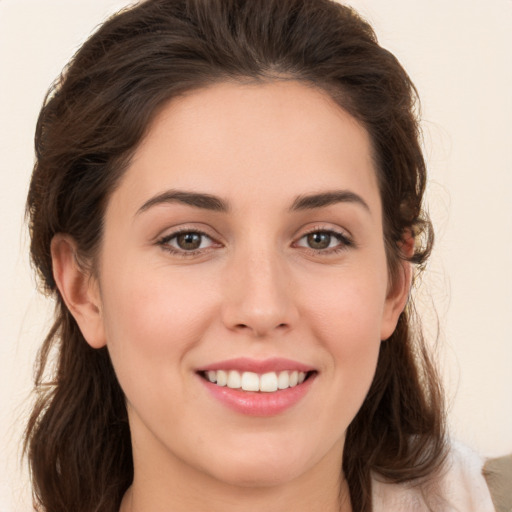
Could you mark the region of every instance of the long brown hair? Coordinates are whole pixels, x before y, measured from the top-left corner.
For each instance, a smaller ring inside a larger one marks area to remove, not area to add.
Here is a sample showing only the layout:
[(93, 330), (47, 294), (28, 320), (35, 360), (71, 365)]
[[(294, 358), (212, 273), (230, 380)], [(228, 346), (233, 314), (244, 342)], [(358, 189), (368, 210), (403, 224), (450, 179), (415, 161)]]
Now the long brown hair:
[[(325, 90), (366, 128), (371, 138), (383, 206), (384, 232), (390, 276), (396, 275), (403, 253), (399, 247), (405, 232), (414, 233), (417, 247), (410, 260), (420, 271), (432, 248), (432, 229), (421, 205), (427, 174), (420, 147), (415, 88), (394, 55), (379, 46), (372, 28), (350, 8), (328, 0), (146, 0), (113, 16), (84, 44), (49, 92), (38, 120), (36, 135), (36, 161), (27, 202), (31, 241), (31, 255), (45, 291), (56, 298), (55, 321), (39, 353), (36, 379), (37, 400), (26, 431), (25, 445), (31, 470), (36, 510), (47, 512), (116, 512), (133, 476), (130, 435), (123, 393), (118, 383), (106, 348), (95, 350), (88, 345), (59, 294), (52, 273), (50, 243), (55, 233), (68, 233), (77, 244), (81, 262), (93, 262), (102, 238), (102, 220), (109, 197), (159, 108), (180, 94), (223, 80), (266, 81), (286, 78), (302, 81)], [(349, 484), (354, 512), (371, 512), (371, 473), (396, 482), (428, 477), (441, 465), (444, 455), (444, 413), (439, 380), (417, 325), (412, 325), (413, 306), (410, 301), (391, 338), (382, 343), (376, 374), (367, 397), (347, 432), (342, 469)]]

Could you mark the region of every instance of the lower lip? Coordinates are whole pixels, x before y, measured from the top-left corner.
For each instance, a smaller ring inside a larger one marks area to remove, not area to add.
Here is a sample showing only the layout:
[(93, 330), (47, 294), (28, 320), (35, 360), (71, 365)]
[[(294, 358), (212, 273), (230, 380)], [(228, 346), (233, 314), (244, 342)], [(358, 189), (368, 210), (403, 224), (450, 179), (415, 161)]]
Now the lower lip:
[(277, 415), (287, 410), (295, 405), (307, 394), (317, 374), (313, 374), (301, 384), (282, 390), (268, 393), (266, 392), (249, 392), (216, 385), (199, 376), (200, 379), (213, 397), (231, 409), (239, 413), (250, 416), (267, 417)]

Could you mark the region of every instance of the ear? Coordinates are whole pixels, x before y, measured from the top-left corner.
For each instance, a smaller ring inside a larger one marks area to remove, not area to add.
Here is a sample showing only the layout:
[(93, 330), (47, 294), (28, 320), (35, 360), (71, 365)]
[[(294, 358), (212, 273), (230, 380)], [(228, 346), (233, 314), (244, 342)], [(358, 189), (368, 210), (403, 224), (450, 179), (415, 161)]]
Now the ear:
[(407, 233), (400, 244), (400, 250), (402, 254), (394, 280), (390, 284), (385, 304), (381, 327), (381, 340), (386, 340), (392, 335), (395, 329), (400, 315), (405, 308), (408, 300), (412, 283), (412, 265), (408, 260), (414, 255), (415, 241), (414, 237), (411, 233)]
[(106, 345), (106, 340), (102, 316), (101, 301), (97, 280), (81, 267), (77, 258), (76, 244), (72, 238), (63, 234), (56, 234), (52, 240), (51, 251), (54, 278), (63, 300), (76, 321), (84, 337), (90, 346), (94, 348), (100, 348)]

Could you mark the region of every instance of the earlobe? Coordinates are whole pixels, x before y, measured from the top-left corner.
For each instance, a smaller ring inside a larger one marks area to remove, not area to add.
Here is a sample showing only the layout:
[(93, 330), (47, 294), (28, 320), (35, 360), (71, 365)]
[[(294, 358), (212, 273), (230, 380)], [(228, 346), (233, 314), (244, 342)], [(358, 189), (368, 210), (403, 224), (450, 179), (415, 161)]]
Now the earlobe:
[(101, 300), (97, 281), (80, 266), (77, 257), (76, 244), (72, 238), (63, 234), (56, 234), (52, 240), (51, 247), (52, 261), (54, 278), (63, 300), (76, 321), (84, 337), (90, 346), (94, 348), (101, 348), (106, 344), (101, 307)]

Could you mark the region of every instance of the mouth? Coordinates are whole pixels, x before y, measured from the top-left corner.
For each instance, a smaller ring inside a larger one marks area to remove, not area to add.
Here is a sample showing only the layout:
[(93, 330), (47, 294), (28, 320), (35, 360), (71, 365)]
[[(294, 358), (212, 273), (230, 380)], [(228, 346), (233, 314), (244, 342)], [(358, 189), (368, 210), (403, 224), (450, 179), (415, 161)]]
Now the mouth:
[(266, 393), (274, 393), (299, 386), (309, 379), (313, 377), (316, 371), (285, 370), (281, 371), (273, 371), (262, 373), (258, 373), (249, 371), (227, 370), (218, 369), (218, 370), (199, 371), (198, 374), (204, 379), (210, 383), (220, 387), (226, 387), (231, 389), (249, 392)]
[(279, 415), (289, 410), (295, 410), (310, 392), (314, 382), (319, 373), (318, 369), (295, 360), (277, 357), (264, 359), (258, 359), (241, 357), (213, 363), (196, 369), (196, 374), (206, 390), (215, 400), (239, 414), (251, 417), (269, 417)]

